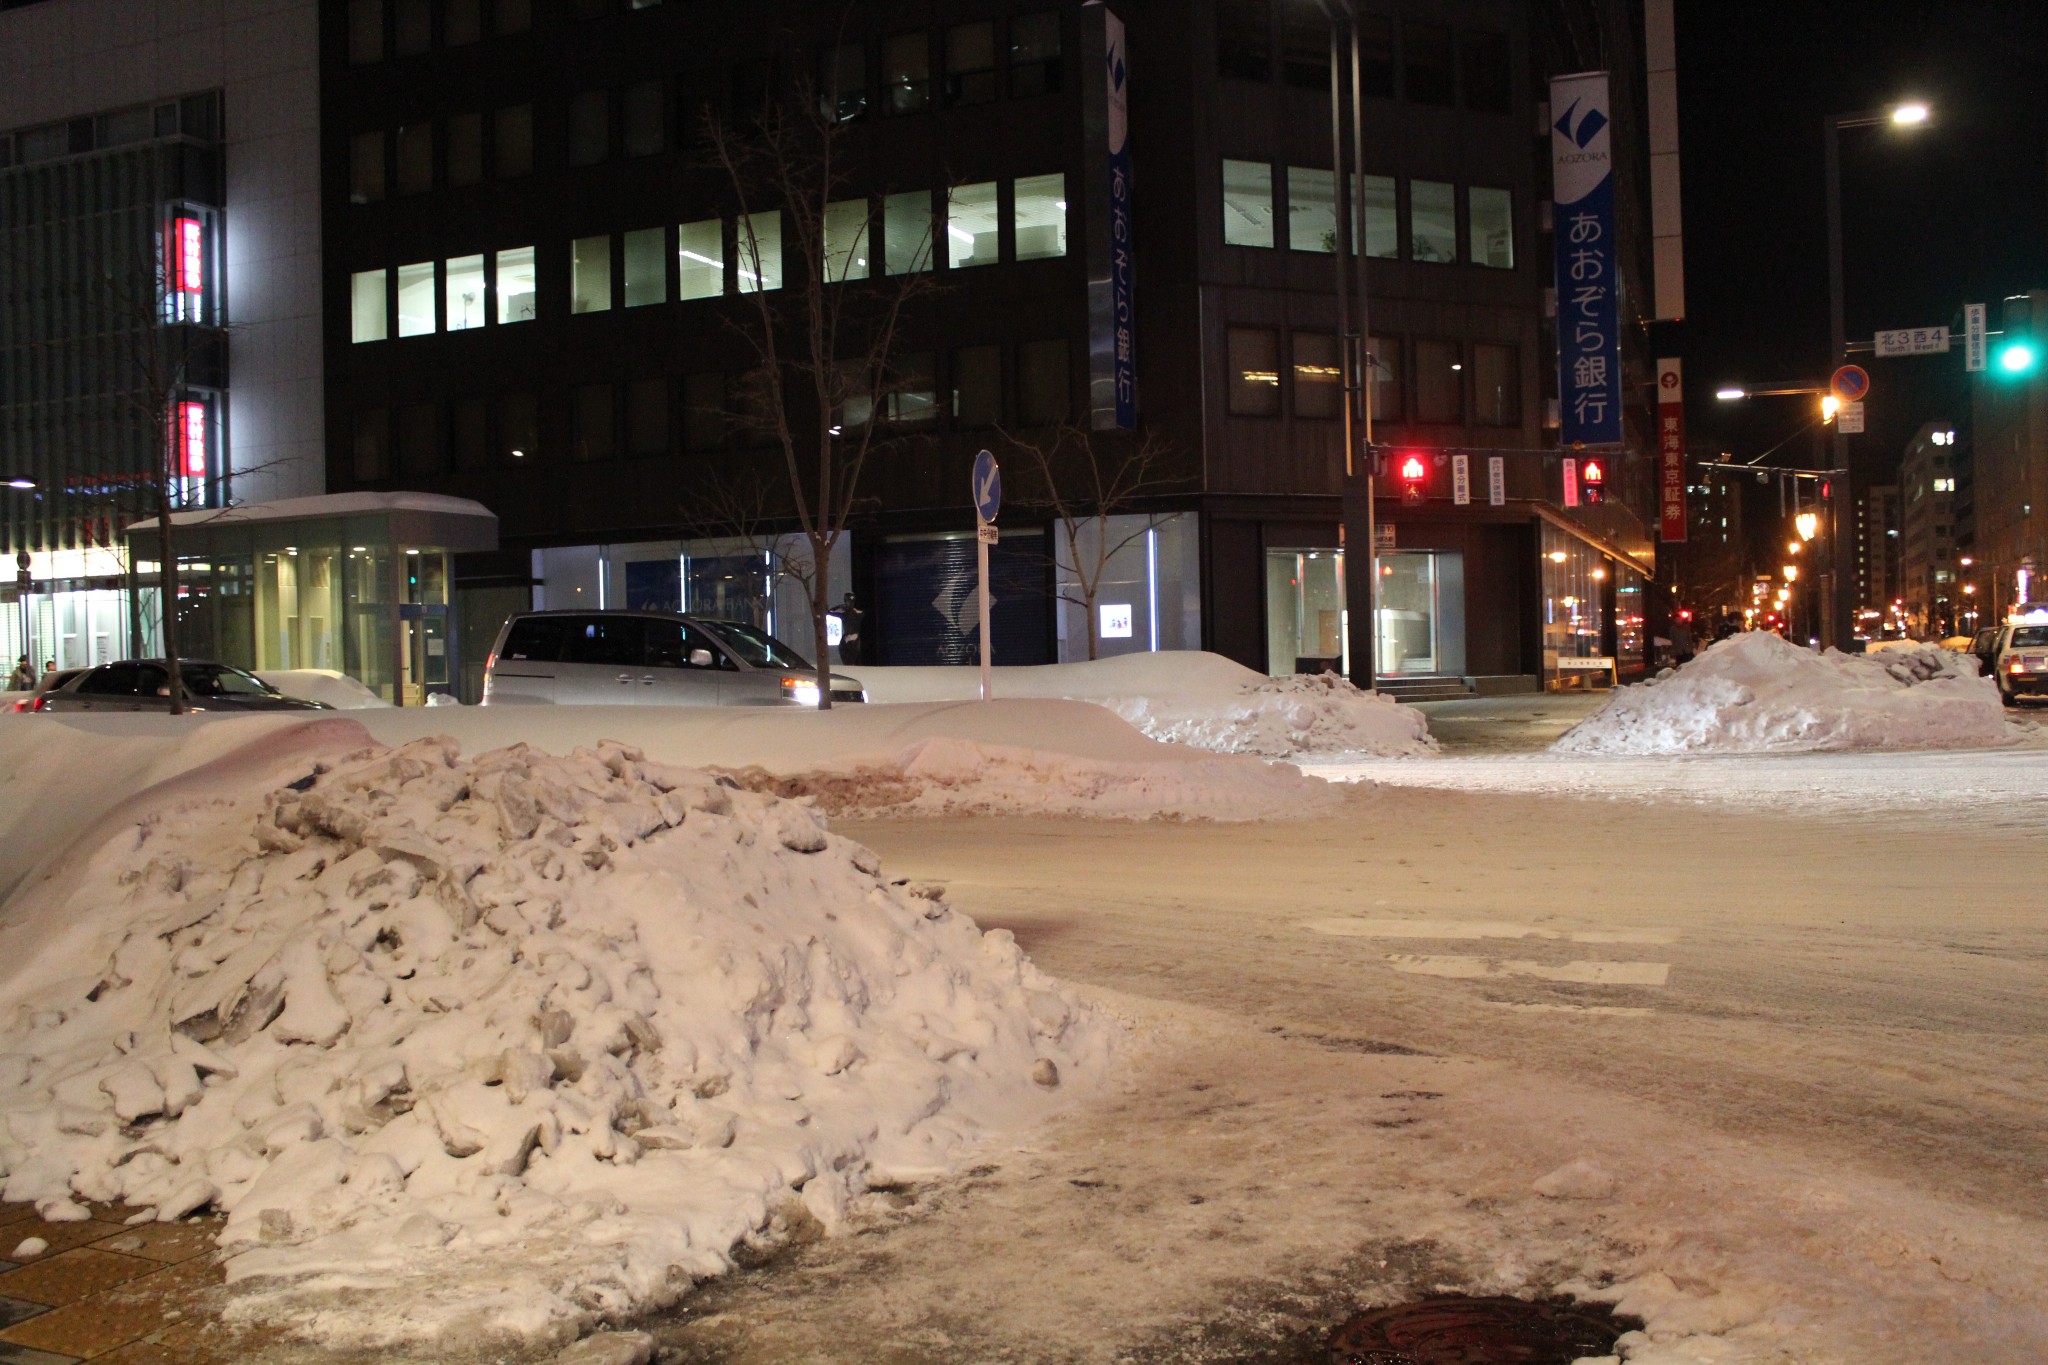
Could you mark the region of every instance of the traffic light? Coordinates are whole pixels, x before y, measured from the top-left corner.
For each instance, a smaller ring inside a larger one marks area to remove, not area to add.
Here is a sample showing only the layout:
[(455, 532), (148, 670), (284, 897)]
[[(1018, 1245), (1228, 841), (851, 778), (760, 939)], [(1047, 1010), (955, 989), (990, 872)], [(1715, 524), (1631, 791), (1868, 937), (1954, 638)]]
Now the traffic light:
[(1604, 487), (1605, 471), (1604, 465), (1600, 460), (1588, 458), (1584, 463), (1580, 472), (1581, 492), (1581, 501), (1587, 505), (1597, 504), (1602, 501)]
[(2042, 358), (2042, 348), (2031, 336), (2013, 335), (2002, 339), (1993, 347), (1991, 369), (1993, 376), (2009, 379), (2016, 379), (2031, 376), (2039, 370)]
[(1428, 463), (1421, 454), (1409, 452), (1396, 457), (1396, 476), (1401, 488), (1402, 504), (1410, 506), (1417, 506), (1423, 504), (1429, 471)]

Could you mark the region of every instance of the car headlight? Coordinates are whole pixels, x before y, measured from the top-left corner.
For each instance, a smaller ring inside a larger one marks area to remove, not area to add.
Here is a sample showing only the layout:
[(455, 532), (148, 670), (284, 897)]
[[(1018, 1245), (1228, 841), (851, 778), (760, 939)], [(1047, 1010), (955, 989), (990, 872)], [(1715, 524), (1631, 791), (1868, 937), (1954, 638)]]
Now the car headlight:
[(799, 705), (814, 708), (818, 707), (820, 700), (820, 693), (815, 681), (793, 676), (785, 676), (780, 680), (784, 698)]

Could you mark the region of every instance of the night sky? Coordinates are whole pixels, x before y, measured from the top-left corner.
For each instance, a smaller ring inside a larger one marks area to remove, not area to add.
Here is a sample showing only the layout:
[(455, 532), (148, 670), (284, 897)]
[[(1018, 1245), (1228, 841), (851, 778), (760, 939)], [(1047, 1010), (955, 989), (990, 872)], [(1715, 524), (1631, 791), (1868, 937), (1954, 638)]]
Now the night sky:
[[(1963, 302), (1995, 304), (2005, 295), (2048, 285), (2048, 0), (1676, 0), (1688, 317), (1684, 327), (1690, 441), (1696, 455), (1723, 448), (1743, 460), (1757, 455), (1807, 420), (1809, 400), (1786, 398), (1717, 403), (1712, 392), (1720, 381), (1821, 378), (1829, 360), (1822, 124), (1825, 114), (1874, 109), (1912, 97), (1932, 106), (1932, 122), (1916, 131), (1847, 130), (1841, 135), (1847, 335), (1867, 342), (1876, 328), (1959, 324)], [(1968, 390), (1959, 346), (1947, 356), (1875, 361), (1859, 358), (1874, 375), (1867, 435), (1850, 439), (1859, 484), (1890, 481), (1905, 443), (1922, 422), (1940, 417), (1967, 425)], [(1800, 436), (1769, 462), (1811, 464), (1816, 447)]]

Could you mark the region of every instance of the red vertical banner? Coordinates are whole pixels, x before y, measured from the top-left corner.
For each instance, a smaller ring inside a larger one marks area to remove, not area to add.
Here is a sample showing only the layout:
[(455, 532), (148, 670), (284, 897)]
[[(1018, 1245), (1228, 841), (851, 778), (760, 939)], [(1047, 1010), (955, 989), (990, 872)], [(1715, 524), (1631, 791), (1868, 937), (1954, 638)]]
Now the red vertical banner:
[(207, 475), (208, 434), (206, 406), (203, 402), (183, 401), (178, 404), (178, 425), (182, 472), (186, 477), (203, 478)]
[(1580, 489), (1578, 460), (1574, 457), (1565, 457), (1562, 461), (1562, 507), (1573, 508), (1580, 506)]
[(1658, 457), (1660, 500), (1660, 539), (1668, 544), (1687, 540), (1687, 490), (1683, 396), (1681, 360), (1677, 358), (1663, 358), (1658, 362)]

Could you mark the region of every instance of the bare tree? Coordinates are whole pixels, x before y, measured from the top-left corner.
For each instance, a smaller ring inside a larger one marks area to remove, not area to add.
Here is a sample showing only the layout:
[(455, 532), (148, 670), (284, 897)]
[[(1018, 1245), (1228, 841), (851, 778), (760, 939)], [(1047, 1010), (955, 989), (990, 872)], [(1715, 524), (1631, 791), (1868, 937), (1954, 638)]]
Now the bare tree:
[(1112, 558), (1158, 526), (1161, 517), (1149, 514), (1143, 524), (1113, 539), (1111, 518), (1130, 511), (1138, 500), (1175, 483), (1159, 473), (1168, 453), (1166, 442), (1148, 430), (1134, 448), (1119, 436), (1109, 451), (1104, 436), (1081, 424), (1062, 423), (1037, 440), (1002, 431), (1003, 441), (1026, 457), (1043, 488), (1018, 500), (1024, 504), (1049, 510), (1059, 526), (1050, 555), (1059, 581), (1057, 599), (1082, 607), (1087, 623), (1088, 660), (1099, 658), (1100, 623), (1096, 604)]
[[(802, 80), (788, 97), (766, 99), (755, 116), (741, 122), (707, 111), (705, 125), (714, 163), (725, 173), (738, 208), (737, 269), (745, 316), (737, 327), (755, 362), (746, 378), (739, 421), (781, 450), (788, 489), (789, 515), (808, 550), (808, 566), (793, 574), (808, 596), (821, 708), (831, 705), (827, 634), (832, 553), (856, 508), (862, 470), (904, 412), (910, 377), (899, 373), (897, 353), (907, 303), (934, 287), (931, 274), (935, 221), (927, 225), (908, 262), (889, 262), (889, 274), (874, 278), (867, 196), (851, 191), (849, 141), (853, 132), (832, 97)], [(851, 214), (833, 208), (851, 200), (861, 206)]]

